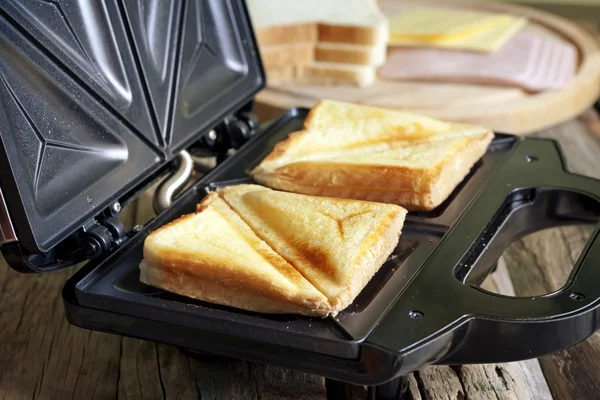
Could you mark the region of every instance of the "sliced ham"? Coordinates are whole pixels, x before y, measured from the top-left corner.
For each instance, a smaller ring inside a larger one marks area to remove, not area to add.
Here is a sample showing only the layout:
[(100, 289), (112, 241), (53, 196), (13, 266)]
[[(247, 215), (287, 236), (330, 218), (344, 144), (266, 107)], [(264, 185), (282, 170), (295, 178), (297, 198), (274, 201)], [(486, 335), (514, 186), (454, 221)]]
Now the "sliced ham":
[(386, 62), (379, 72), (380, 78), (395, 80), (428, 80), (516, 86), (531, 92), (560, 88), (572, 79), (576, 72), (578, 56), (575, 46), (558, 38), (526, 29), (519, 32), (498, 51), (488, 54), (472, 52), (430, 48), (398, 47), (390, 48)]

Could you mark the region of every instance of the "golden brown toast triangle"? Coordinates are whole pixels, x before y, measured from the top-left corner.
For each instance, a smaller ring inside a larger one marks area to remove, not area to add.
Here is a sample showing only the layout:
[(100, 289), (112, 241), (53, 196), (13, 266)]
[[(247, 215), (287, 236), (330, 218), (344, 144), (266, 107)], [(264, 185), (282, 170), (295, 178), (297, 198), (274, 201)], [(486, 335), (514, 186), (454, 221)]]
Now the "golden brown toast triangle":
[(184, 216), (160, 228), (149, 235), (144, 243), (144, 261), (140, 267), (140, 280), (145, 283), (172, 292), (210, 302), (265, 313), (294, 313), (325, 317), (332, 311), (327, 299), (293, 267), (261, 240), (216, 193), (211, 193), (198, 206), (197, 213)]
[(442, 203), (470, 171), (474, 164), (482, 157), (493, 137), (493, 133), (488, 129), (474, 125), (451, 123), (412, 114), (324, 99), (311, 110), (305, 122), (304, 130), (292, 133), (287, 139), (277, 144), (272, 151), (250, 174), (257, 182), (272, 188), (298, 193), (376, 201), (397, 204), (412, 210), (430, 210)]
[(395, 205), (300, 195), (272, 190), (258, 185), (238, 185), (221, 189), (217, 192), (229, 205), (266, 243), (291, 264), (309, 281), (327, 297), (333, 309), (342, 310), (350, 304), (381, 266), (397, 245), (407, 210)]

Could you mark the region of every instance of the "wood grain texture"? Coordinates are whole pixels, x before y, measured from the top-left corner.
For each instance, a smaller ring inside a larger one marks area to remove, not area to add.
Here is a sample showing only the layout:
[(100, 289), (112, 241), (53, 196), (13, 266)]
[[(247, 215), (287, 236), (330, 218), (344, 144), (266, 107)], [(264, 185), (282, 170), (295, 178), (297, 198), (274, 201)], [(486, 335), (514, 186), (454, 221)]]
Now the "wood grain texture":
[[(458, 121), (463, 121), (485, 125), (502, 132), (517, 134), (528, 134), (568, 120), (582, 113), (596, 101), (600, 94), (600, 47), (594, 36), (573, 22), (558, 16), (533, 8), (499, 2), (470, 0), (444, 0), (443, 6), (507, 12), (528, 17), (532, 25), (545, 35), (560, 36), (571, 42), (578, 48), (581, 57), (577, 77), (560, 89), (531, 94), (517, 88), (486, 85), (422, 82), (378, 81), (373, 86), (361, 89), (349, 86), (329, 86), (290, 82), (286, 83), (276, 82), (257, 95), (257, 112), (262, 117), (271, 118), (289, 108), (297, 106), (311, 107), (322, 97), (420, 113), (435, 117)], [(441, 5), (440, 0), (378, 0), (382, 11), (389, 15), (411, 6)]]
[(417, 382), (422, 389), (421, 396), (430, 400), (445, 400), (449, 399), (456, 400), (461, 400), (465, 399), (465, 391), (463, 385), (458, 376), (452, 368), (448, 366), (430, 366), (419, 371), (414, 374)]
[(421, 395), (421, 391), (419, 387), (419, 383), (417, 381), (415, 377), (415, 374), (411, 374), (408, 378), (408, 388), (409, 396), (410, 400), (422, 400), (423, 396)]
[(10, 270), (2, 258), (0, 261), (0, 399), (65, 398), (78, 398), (101, 399), (116, 397), (119, 372), (120, 337), (82, 330), (69, 324), (64, 316), (61, 294), (61, 288), (73, 269), (57, 272), (50, 275), (23, 275)]

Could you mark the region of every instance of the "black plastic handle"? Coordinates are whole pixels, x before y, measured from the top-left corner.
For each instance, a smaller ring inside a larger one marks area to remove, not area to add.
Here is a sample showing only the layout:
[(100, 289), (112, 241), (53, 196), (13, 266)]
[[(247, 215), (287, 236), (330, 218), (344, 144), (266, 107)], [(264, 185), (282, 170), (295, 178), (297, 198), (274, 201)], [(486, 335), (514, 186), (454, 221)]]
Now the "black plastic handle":
[[(551, 294), (529, 298), (509, 297), (485, 291), (475, 286), (483, 280), (508, 243), (528, 233), (552, 226), (581, 222), (597, 223), (600, 218), (600, 181), (566, 172), (557, 144), (551, 140), (523, 139), (502, 166), (497, 170), (460, 220), (443, 239), (440, 245), (379, 325), (367, 339), (364, 357), (396, 357), (396, 375), (403, 375), (430, 363), (461, 364), (517, 361), (537, 357), (569, 347), (585, 339), (598, 329), (600, 317), (600, 225), (596, 227), (564, 287)], [(489, 268), (479, 269), (480, 264)]]

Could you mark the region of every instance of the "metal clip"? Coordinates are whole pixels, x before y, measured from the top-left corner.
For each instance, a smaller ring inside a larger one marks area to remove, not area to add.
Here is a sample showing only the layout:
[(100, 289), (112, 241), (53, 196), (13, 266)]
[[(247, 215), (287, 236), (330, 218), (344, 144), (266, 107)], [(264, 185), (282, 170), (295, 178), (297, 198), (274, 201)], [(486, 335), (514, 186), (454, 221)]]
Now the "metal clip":
[[(251, 136), (255, 134), (259, 126), (259, 122), (253, 114), (246, 112), (238, 115), (226, 118), (218, 127), (208, 132), (199, 142), (200, 146), (197, 150), (204, 150), (215, 155), (217, 159), (217, 164), (225, 159), (231, 149), (237, 149), (247, 142)], [(175, 196), (186, 184), (190, 179), (194, 169), (207, 173), (206, 168), (197, 156), (193, 155), (194, 151), (189, 152), (185, 150), (180, 152), (177, 158), (178, 164), (177, 168), (160, 183), (155, 192), (153, 198), (153, 208), (155, 213), (159, 214), (170, 206)]]
[(177, 169), (159, 184), (153, 198), (153, 208), (156, 214), (158, 214), (168, 208), (171, 204), (175, 194), (183, 188), (190, 178), (192, 174), (194, 166), (194, 163), (190, 154), (186, 151), (181, 151), (177, 158), (179, 164)]

